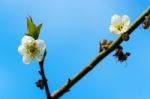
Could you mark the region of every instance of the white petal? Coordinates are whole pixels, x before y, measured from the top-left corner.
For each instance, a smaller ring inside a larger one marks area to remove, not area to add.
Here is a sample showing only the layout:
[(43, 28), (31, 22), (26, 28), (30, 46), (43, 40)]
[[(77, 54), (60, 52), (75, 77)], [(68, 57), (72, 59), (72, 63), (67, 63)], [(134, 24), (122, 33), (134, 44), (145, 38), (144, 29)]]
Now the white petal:
[(130, 23), (130, 19), (127, 15), (123, 15), (122, 18), (122, 23), (123, 23), (125, 27), (128, 27)]
[(23, 58), (23, 62), (26, 64), (30, 64), (32, 60), (32, 58), (28, 55), (24, 55)]
[(37, 39), (39, 40), (35, 40), (37, 48), (39, 48), (41, 50), (45, 50), (46, 46), (45, 42), (43, 40)]
[(121, 29), (122, 33), (123, 33), (127, 31), (128, 27), (126, 26), (124, 26), (122, 30)]
[(112, 25), (110, 25), (109, 30), (111, 32), (114, 34), (120, 34), (120, 32), (117, 28)]
[(118, 15), (113, 15), (111, 19), (111, 23), (112, 25), (121, 23), (122, 21), (120, 16)]
[(27, 53), (26, 48), (22, 45), (21, 44), (18, 48), (18, 52), (22, 55), (26, 54)]
[(22, 39), (22, 44), (25, 45), (30, 43), (34, 41), (34, 40), (35, 39), (30, 36), (24, 36)]
[(38, 53), (35, 57), (36, 60), (40, 62), (42, 61), (43, 57), (43, 56), (39, 54)]

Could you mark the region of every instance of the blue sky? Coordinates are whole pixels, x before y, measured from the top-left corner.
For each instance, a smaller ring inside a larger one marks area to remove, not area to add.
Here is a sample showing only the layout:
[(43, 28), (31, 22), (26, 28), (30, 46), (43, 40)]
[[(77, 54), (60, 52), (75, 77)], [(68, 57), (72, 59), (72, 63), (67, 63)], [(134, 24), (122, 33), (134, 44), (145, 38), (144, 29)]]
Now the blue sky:
[[(40, 38), (46, 41), (48, 54), (45, 61), (45, 68), (51, 92), (55, 91), (57, 89), (66, 82), (69, 77), (71, 77), (80, 70), (87, 64), (97, 55), (98, 51), (98, 42), (104, 38), (111, 40), (114, 40), (117, 36), (110, 33), (108, 29), (110, 23), (110, 19), (113, 14), (117, 14), (122, 15), (127, 14), (131, 19), (132, 23), (149, 5), (150, 0), (0, 0), (0, 13), (1, 11), (0, 20), (1, 24), (0, 30), (1, 34), (0, 45), (1, 45), (0, 52), (0, 99), (45, 99), (45, 95), (44, 91), (39, 90), (35, 85), (35, 83), (40, 77), (38, 73), (39, 68), (37, 62), (33, 61), (31, 65), (26, 65), (22, 63), (22, 58), (17, 51), (18, 46), (20, 45), (21, 39), (26, 31), (26, 17), (29, 15), (33, 17), (34, 22), (38, 24), (42, 22), (44, 24), (41, 31)], [(113, 53), (106, 57), (102, 62), (98, 64), (96, 68), (92, 71), (72, 88), (70, 92), (65, 94), (61, 99), (150, 99), (150, 56), (150, 48), (149, 44), (150, 32), (149, 34), (150, 29), (144, 31), (140, 26), (131, 36), (130, 41), (122, 44), (124, 46), (124, 50), (131, 52), (131, 55), (126, 63), (122, 63), (118, 62), (113, 56), (112, 58)]]

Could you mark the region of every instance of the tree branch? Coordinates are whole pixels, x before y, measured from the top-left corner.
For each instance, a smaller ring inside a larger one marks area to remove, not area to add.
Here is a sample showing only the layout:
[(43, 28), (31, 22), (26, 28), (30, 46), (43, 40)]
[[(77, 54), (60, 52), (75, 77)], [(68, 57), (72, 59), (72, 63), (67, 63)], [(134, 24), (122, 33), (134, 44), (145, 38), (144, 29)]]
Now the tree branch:
[(47, 53), (46, 49), (43, 56), (43, 59), (40, 63), (39, 61), (40, 71), (39, 72), (42, 78), (42, 79), (44, 86), (47, 98), (48, 99), (52, 99), (49, 89), (47, 81), (44, 70), (44, 63), (45, 57)]
[[(98, 63), (113, 51), (117, 45), (119, 45), (123, 42), (122, 37), (122, 35), (121, 35), (110, 45), (109, 49), (106, 50), (100, 53), (98, 53), (98, 54), (92, 62), (90, 63), (78, 73), (73, 77), (71, 78), (61, 87), (51, 95), (52, 99), (56, 99), (60, 97), (65, 94), (65, 93), (69, 91), (70, 88), (74, 85), (93, 69)], [(126, 32), (126, 33), (130, 34), (143, 22), (146, 15), (150, 14), (150, 7), (148, 7), (133, 23), (128, 29)]]

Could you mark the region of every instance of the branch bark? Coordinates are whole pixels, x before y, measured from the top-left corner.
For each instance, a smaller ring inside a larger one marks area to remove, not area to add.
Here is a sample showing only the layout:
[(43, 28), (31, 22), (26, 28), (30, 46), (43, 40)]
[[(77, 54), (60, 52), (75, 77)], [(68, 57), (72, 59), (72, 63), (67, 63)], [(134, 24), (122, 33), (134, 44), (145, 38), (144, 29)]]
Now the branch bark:
[(42, 80), (44, 84), (44, 88), (46, 93), (47, 99), (52, 99), (49, 89), (47, 81), (44, 70), (44, 63), (45, 57), (47, 53), (46, 49), (43, 56), (43, 59), (40, 63), (39, 61), (40, 71), (39, 72), (42, 78)]
[[(81, 71), (71, 78), (61, 87), (51, 95), (52, 99), (57, 99), (63, 95), (67, 92), (68, 92), (70, 88), (74, 85), (80, 80), (87, 74), (101, 61), (114, 50), (116, 46), (121, 44), (123, 42), (122, 37), (122, 35), (121, 35), (110, 45), (109, 49), (106, 50), (100, 53), (98, 53), (98, 55), (94, 58), (95, 59), (90, 62), (92, 63), (90, 63), (86, 66)], [(138, 18), (134, 21), (132, 25), (130, 25), (130, 26), (126, 32), (127, 33), (130, 35), (139, 25), (143, 22), (146, 15), (150, 14), (150, 5)]]

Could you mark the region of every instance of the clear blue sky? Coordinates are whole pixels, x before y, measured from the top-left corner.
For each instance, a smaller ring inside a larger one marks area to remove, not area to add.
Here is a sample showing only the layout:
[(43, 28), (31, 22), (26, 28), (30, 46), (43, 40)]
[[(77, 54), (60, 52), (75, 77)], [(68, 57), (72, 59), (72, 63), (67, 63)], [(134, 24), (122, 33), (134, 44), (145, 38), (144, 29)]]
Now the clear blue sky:
[[(45, 64), (45, 68), (51, 92), (55, 91), (58, 88), (67, 81), (68, 78), (71, 77), (80, 70), (87, 64), (97, 55), (98, 51), (98, 45), (99, 41), (105, 38), (113, 40), (118, 36), (110, 33), (108, 29), (109, 27), (110, 19), (113, 14), (117, 14), (122, 15), (127, 14), (131, 19), (132, 23), (149, 5), (150, 0), (0, 0), (0, 43), (0, 99), (45, 99), (45, 92), (38, 89), (35, 85), (35, 83), (40, 77), (38, 73), (39, 67), (36, 61), (32, 62), (32, 64), (28, 65), (23, 64), (21, 55), (17, 51), (18, 47), (20, 44), (21, 39), (26, 31), (26, 18), (28, 15), (32, 16), (34, 21), (38, 24), (42, 21), (44, 24), (41, 33), (40, 38), (46, 41), (48, 54), (46, 58)], [(124, 50), (131, 52), (131, 55), (126, 63), (120, 63), (112, 57), (113, 53), (112, 53), (107, 57), (91, 72), (73, 87), (70, 92), (64, 95), (61, 99), (150, 99), (150, 48), (149, 44), (150, 40), (150, 30), (143, 30), (140, 26), (131, 36), (130, 42), (121, 44), (124, 46)]]

